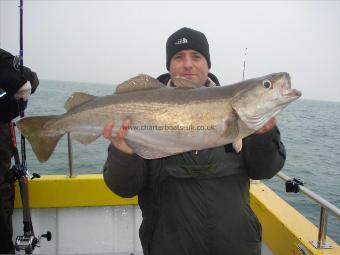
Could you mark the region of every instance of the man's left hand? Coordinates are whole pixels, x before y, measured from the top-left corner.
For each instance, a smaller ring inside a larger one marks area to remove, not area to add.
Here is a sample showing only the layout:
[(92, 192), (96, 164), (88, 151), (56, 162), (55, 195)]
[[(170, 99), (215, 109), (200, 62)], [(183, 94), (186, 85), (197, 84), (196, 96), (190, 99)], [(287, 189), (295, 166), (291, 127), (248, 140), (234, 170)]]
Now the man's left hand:
[(272, 118), (260, 129), (255, 132), (255, 134), (259, 134), (257, 135), (263, 134), (269, 131), (275, 127), (277, 123), (277, 119), (274, 117)]

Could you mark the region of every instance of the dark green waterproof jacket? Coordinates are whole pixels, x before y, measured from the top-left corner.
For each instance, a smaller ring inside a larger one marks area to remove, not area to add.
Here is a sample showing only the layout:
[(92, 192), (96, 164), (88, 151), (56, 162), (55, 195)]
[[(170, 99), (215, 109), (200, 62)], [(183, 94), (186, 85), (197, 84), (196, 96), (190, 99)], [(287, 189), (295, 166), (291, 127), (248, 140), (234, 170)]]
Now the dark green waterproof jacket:
[(110, 145), (103, 173), (106, 185), (114, 192), (123, 197), (131, 197), (137, 195), (143, 218), (139, 233), (143, 249), (144, 255), (261, 255), (261, 226), (249, 205), (249, 178), (256, 179), (265, 179), (273, 177), (283, 166), (285, 159), (285, 148), (281, 142), (278, 127), (274, 129), (262, 135), (252, 135), (243, 140), (243, 150), (239, 153), (235, 152), (231, 144), (206, 150), (188, 152), (159, 159), (147, 160), (135, 154), (129, 155), (122, 152)]

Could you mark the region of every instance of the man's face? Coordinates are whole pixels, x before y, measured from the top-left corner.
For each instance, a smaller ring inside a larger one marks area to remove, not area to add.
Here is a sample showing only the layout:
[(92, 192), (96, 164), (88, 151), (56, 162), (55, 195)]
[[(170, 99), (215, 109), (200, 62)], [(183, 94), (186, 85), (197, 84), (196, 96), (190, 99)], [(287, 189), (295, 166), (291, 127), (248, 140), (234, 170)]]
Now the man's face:
[(202, 86), (206, 84), (208, 77), (209, 67), (208, 69), (208, 64), (204, 56), (200, 53), (196, 51), (192, 50), (182, 50), (174, 55), (171, 59), (170, 63), (169, 72), (172, 77), (181, 76), (187, 79), (192, 81), (197, 84)]

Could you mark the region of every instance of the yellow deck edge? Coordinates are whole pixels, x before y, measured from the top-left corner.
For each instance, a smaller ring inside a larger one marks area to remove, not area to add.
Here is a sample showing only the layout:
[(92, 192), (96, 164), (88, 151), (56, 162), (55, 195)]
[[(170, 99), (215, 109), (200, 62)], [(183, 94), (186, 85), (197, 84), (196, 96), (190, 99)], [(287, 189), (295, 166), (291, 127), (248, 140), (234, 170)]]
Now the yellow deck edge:
[(306, 254), (329, 255), (340, 255), (340, 248), (337, 243), (328, 237), (327, 237), (326, 242), (332, 245), (333, 249), (317, 249), (311, 245), (310, 241), (317, 240), (318, 234), (318, 228), (314, 225), (305, 217), (280, 197), (271, 189), (261, 182), (251, 185), (251, 192), (250, 203), (252, 208), (262, 224), (263, 232), (263, 238), (271, 250), (275, 251), (275, 255), (297, 255)]
[[(29, 202), (31, 208), (57, 208), (70, 207), (93, 206), (129, 205), (133, 204), (137, 204), (137, 197), (129, 198), (123, 198), (111, 192), (104, 183), (102, 174), (89, 174), (87, 175), (81, 175), (71, 178), (60, 175), (44, 175), (40, 178), (29, 181)], [(15, 208), (21, 208), (21, 199), (18, 185), (16, 185), (16, 193)]]
[[(326, 240), (335, 248), (331, 249), (317, 250), (308, 242), (312, 240), (316, 240), (318, 231), (316, 227), (301, 214), (282, 199), (262, 182), (251, 185), (250, 195), (250, 203), (261, 223), (263, 228), (263, 239), (272, 251), (277, 255), (298, 255), (302, 254), (325, 255), (340, 255), (340, 249), (339, 245), (329, 238)], [(137, 197), (129, 198), (123, 198), (111, 192), (104, 183), (102, 174), (90, 174), (86, 175), (79, 175), (73, 178), (59, 175), (45, 175), (40, 178), (29, 181), (29, 196), (31, 208), (56, 208), (71, 207), (94, 206), (136, 205), (138, 201)], [(21, 200), (18, 185), (16, 185), (16, 193), (15, 208), (21, 208)]]

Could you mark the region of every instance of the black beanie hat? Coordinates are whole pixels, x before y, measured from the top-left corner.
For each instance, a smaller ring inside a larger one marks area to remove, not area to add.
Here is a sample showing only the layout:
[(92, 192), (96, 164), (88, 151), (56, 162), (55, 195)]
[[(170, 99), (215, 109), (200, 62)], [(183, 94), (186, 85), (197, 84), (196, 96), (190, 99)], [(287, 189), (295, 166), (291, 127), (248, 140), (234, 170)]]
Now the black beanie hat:
[(211, 66), (209, 49), (209, 45), (207, 39), (203, 33), (189, 28), (183, 27), (171, 35), (168, 39), (166, 45), (166, 67), (169, 71), (170, 61), (171, 59), (177, 52), (188, 49), (194, 50), (202, 54), (206, 58), (209, 69)]

